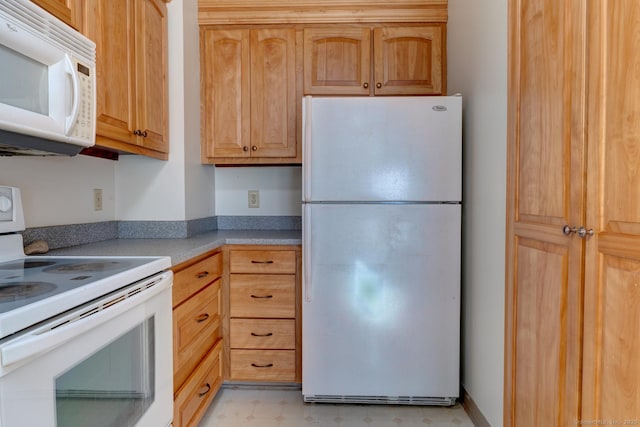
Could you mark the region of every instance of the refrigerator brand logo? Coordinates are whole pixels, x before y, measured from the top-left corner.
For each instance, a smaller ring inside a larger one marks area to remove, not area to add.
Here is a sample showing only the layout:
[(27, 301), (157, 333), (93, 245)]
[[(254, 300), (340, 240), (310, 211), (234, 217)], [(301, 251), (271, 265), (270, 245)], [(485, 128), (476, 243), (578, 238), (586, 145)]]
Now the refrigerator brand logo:
[(437, 112), (442, 112), (447, 111), (447, 107), (442, 105), (435, 105), (437, 106), (433, 106), (432, 109)]

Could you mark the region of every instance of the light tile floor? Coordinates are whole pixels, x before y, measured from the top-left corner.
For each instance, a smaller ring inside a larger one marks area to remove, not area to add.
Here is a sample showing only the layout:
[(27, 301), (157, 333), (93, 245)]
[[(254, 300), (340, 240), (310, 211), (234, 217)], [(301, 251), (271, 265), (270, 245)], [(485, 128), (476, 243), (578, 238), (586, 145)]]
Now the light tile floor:
[(300, 390), (262, 389), (252, 389), (224, 387), (218, 394), (198, 427), (412, 427), (473, 427), (473, 424), (460, 404), (449, 407), (336, 404), (304, 403)]

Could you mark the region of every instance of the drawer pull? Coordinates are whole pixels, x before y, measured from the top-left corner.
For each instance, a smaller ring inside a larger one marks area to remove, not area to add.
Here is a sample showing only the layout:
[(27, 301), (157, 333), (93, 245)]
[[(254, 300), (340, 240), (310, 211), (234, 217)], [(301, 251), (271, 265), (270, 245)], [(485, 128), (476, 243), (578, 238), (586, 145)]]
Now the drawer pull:
[(268, 337), (273, 335), (273, 333), (259, 334), (253, 333), (252, 331), (251, 336), (258, 337)]
[(258, 368), (268, 368), (273, 367), (273, 363), (265, 364), (260, 364), (252, 363), (251, 366)]
[(205, 321), (209, 318), (209, 314), (208, 313), (204, 313), (202, 314), (201, 314), (195, 318), (196, 322), (201, 323)]
[(209, 274), (209, 272), (208, 271), (204, 271), (196, 274), (196, 276), (199, 280), (200, 279), (207, 277)]
[(254, 264), (273, 264), (274, 262), (273, 260), (261, 261), (252, 260), (251, 263)]
[(260, 296), (252, 295), (251, 294), (251, 298), (258, 299), (269, 299), (273, 298), (273, 295)]
[[(200, 398), (204, 396), (211, 390), (211, 387), (209, 383), (206, 383), (205, 386), (203, 386), (200, 390), (198, 394)], [(203, 390), (205, 391), (202, 391)]]

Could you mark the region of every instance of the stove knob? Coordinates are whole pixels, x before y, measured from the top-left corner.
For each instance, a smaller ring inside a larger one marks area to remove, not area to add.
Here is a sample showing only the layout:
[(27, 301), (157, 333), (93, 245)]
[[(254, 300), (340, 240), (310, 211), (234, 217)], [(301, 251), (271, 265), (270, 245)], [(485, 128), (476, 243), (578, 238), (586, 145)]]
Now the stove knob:
[(2, 195), (0, 195), (0, 212), (7, 212), (11, 210), (13, 205), (12, 200), (12, 199), (6, 196)]

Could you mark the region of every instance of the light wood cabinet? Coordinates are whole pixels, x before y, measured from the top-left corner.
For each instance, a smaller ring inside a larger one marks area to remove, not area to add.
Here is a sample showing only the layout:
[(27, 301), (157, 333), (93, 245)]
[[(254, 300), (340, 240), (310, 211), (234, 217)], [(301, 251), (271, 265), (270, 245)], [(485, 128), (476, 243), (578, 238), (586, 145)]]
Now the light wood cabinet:
[(167, 11), (165, 3), (160, 0), (87, 0), (85, 3), (83, 33), (96, 42), (97, 64), (97, 127), (96, 146), (118, 152), (138, 154), (166, 160), (169, 152), (168, 135), (167, 36)]
[(421, 26), (394, 26), (366, 27), (336, 26), (320, 28), (304, 28), (304, 95), (438, 95), (446, 93), (445, 25), (435, 23)]
[(297, 145), (297, 124), (298, 97), (296, 79), (296, 31), (292, 28), (225, 29), (201, 27), (200, 34), (201, 52), (202, 162), (220, 164), (300, 163), (300, 151)]
[(223, 253), (217, 250), (174, 267), (175, 272), (173, 290), (173, 344), (174, 382), (174, 418), (173, 425), (177, 427), (196, 426), (216, 394), (222, 383), (223, 374), (222, 369), (223, 364), (222, 301), (221, 288), (223, 272)]
[(301, 365), (299, 293), (300, 247), (252, 246), (248, 247), (230, 246), (229, 251), (229, 351), (230, 365), (228, 373), (230, 381), (301, 382)]
[(640, 45), (640, 39), (634, 29), (640, 20), (640, 4), (633, 2), (577, 0), (561, 3), (538, 0), (517, 0), (510, 9), (508, 192), (505, 383), (504, 426), (563, 426), (579, 424), (635, 424), (640, 413), (640, 364), (636, 355), (640, 342), (638, 302), (640, 298), (640, 161), (637, 148), (640, 143), (640, 59), (634, 53)]

